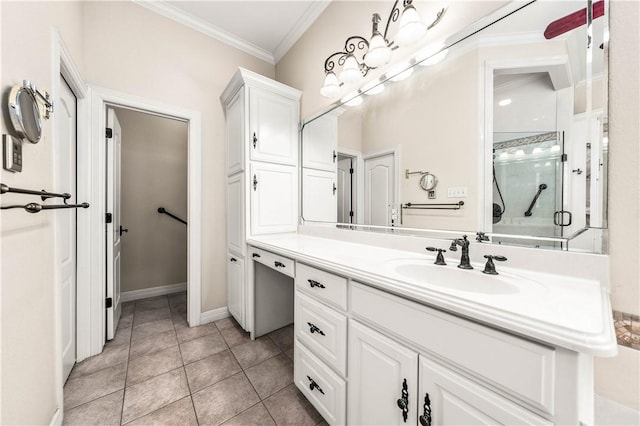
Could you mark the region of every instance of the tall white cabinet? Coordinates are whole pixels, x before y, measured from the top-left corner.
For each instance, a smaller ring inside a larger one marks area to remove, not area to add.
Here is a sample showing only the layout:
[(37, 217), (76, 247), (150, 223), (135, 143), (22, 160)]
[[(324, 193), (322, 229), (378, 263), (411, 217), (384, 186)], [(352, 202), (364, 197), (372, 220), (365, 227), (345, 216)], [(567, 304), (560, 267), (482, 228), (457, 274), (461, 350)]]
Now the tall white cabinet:
[(300, 91), (240, 67), (229, 83), (221, 96), (226, 121), (227, 229), (227, 303), (229, 311), (245, 330), (252, 331), (249, 316), (249, 290), (247, 286), (248, 269), (251, 264), (246, 258), (247, 251), (246, 239), (253, 235), (289, 232), (296, 232), (298, 222), (298, 132)]

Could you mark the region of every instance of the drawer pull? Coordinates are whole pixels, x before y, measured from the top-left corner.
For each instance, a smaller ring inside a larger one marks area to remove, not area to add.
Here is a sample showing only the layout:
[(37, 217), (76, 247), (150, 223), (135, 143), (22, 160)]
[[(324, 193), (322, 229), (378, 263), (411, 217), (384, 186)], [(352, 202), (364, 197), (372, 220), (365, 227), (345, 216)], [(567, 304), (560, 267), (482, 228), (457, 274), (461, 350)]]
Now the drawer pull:
[(312, 392), (315, 389), (317, 389), (320, 393), (324, 395), (324, 392), (320, 387), (311, 377), (307, 375), (307, 377), (310, 382), (309, 387)]
[(286, 265), (278, 261), (275, 261), (274, 263), (275, 267), (280, 267), (284, 268), (285, 266)]
[(255, 131), (253, 134), (253, 147), (255, 150), (256, 146), (258, 139)]
[(423, 410), (424, 409), (423, 415), (420, 416), (419, 419), (421, 426), (431, 426), (431, 422), (432, 420), (430, 402), (429, 395), (427, 392), (425, 395)]
[(260, 254), (256, 253), (253, 253), (252, 256), (254, 258), (259, 258), (261, 257)]
[(325, 287), (324, 285), (317, 281), (310, 279), (308, 279), (309, 284), (311, 288), (317, 287), (320, 288), (324, 289)]
[(408, 395), (407, 384), (406, 377), (403, 382), (402, 389), (402, 397), (397, 400), (397, 404), (398, 406), (402, 411), (403, 418), (405, 423), (407, 422), (408, 414), (408, 403), (409, 405)]
[(307, 323), (310, 328), (310, 333), (313, 334), (314, 332), (319, 334), (323, 336), (325, 336), (325, 333), (314, 324), (309, 322), (307, 322)]
[(237, 262), (237, 259), (236, 259), (232, 257), (231, 259), (230, 257), (230, 261), (233, 262)]

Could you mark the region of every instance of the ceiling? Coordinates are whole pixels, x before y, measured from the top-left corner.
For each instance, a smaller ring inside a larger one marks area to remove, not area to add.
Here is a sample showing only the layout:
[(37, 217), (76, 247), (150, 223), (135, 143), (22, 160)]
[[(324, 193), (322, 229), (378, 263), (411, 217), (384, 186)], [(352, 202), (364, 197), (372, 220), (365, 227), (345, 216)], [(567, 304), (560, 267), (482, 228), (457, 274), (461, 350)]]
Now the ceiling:
[(273, 64), (277, 63), (325, 9), (332, 0), (314, 0), (276, 1), (266, 0), (258, 1), (240, 0), (230, 1), (226, 0), (194, 1), (135, 0), (138, 4), (226, 43)]

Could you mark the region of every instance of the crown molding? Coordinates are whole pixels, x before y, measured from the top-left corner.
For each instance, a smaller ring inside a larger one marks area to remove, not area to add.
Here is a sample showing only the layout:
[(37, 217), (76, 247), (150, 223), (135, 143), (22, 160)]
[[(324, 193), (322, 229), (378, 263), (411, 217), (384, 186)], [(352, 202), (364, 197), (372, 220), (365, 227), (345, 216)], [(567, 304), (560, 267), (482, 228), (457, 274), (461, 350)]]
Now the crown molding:
[(289, 50), (324, 11), (328, 7), (332, 0), (320, 0), (312, 2), (303, 15), (296, 24), (283, 39), (274, 50), (273, 55), (276, 64)]
[(218, 40), (226, 44), (245, 52), (269, 63), (275, 65), (274, 55), (270, 52), (242, 39), (239, 38), (220, 28), (195, 17), (163, 1), (143, 0), (133, 0), (133, 2), (152, 11)]

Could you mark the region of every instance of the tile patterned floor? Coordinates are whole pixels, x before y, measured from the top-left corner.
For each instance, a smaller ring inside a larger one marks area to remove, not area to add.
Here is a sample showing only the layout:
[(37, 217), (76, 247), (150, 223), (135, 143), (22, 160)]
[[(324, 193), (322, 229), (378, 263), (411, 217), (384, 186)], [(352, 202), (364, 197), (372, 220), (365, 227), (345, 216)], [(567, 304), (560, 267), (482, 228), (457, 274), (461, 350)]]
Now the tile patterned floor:
[(70, 425), (298, 425), (325, 424), (322, 418), (297, 389), (293, 383), (293, 326), (286, 327), (253, 341), (231, 317), (190, 329), (186, 321), (186, 292), (125, 303), (115, 338), (106, 345), (102, 353), (75, 365), (64, 388), (64, 423)]

